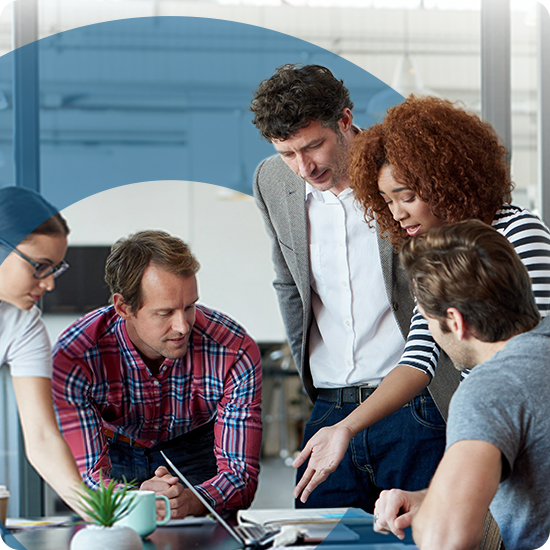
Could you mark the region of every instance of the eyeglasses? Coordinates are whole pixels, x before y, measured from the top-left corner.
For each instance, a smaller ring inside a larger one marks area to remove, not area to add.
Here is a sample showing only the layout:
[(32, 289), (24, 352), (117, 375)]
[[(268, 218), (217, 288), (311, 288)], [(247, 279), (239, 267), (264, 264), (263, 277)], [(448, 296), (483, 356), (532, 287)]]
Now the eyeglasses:
[(38, 263), (31, 259), (5, 240), (0, 237), (0, 244), (4, 245), (33, 266), (34, 270), (33, 277), (37, 279), (44, 279), (52, 275), (56, 278), (66, 271), (70, 266), (67, 262), (63, 260), (55, 266), (53, 266), (47, 263)]

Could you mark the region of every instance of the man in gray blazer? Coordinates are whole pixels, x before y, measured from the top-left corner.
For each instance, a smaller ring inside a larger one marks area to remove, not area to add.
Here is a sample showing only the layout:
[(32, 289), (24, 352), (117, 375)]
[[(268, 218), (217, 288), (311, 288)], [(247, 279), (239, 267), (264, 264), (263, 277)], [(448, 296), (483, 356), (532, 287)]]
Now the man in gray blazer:
[[(387, 239), (381, 239), (375, 228), (369, 228), (354, 200), (346, 165), (348, 151), (360, 129), (352, 124), (352, 103), (347, 89), (328, 69), (315, 65), (284, 65), (256, 89), (251, 109), (255, 115), (254, 122), (264, 137), (273, 143), (278, 154), (263, 161), (255, 172), (254, 195), (273, 245), (272, 255), (276, 276), (274, 283), (290, 346), (307, 392), (315, 405), (304, 435), (304, 449), (294, 464), (299, 467), (295, 494), (297, 507), (357, 506), (371, 511), (381, 489), (393, 487), (411, 490), (427, 486), (444, 451), (445, 424), (427, 390), (418, 390), (426, 385), (425, 372), (398, 364), (408, 332), (413, 306), (405, 275)], [(363, 413), (359, 422), (353, 413), (361, 406)]]

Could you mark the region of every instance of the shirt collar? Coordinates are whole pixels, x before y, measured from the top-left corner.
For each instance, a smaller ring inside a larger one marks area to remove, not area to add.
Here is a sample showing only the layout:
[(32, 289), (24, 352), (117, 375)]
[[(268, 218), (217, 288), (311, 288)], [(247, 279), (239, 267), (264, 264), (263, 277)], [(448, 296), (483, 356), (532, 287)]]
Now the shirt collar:
[(345, 199), (348, 195), (353, 193), (353, 189), (348, 188), (343, 191), (336, 197), (330, 190), (326, 191), (319, 191), (306, 181), (304, 180), (306, 185), (305, 194), (306, 203), (310, 195), (318, 201), (323, 203), (328, 202), (333, 202), (332, 198), (336, 199), (341, 200)]

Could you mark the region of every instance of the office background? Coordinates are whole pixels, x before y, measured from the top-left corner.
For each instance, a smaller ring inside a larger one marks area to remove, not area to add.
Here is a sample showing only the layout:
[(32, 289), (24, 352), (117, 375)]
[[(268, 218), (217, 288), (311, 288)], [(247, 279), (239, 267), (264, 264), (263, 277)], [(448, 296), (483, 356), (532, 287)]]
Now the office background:
[[(38, 183), (44, 193), (62, 206), (98, 192), (63, 210), (72, 228), (71, 245), (87, 265), (86, 249), (103, 250), (119, 237), (146, 227), (163, 228), (187, 240), (202, 263), (200, 290), (202, 302), (227, 312), (243, 323), (255, 338), (266, 345), (283, 345), (284, 334), (273, 291), (269, 244), (250, 194), (254, 167), (273, 150), (256, 135), (246, 108), (255, 86), (283, 62), (326, 63), (351, 87), (356, 123), (367, 126), (399, 99), (394, 92), (436, 94), (463, 104), (492, 120), (509, 146), (516, 189), (513, 201), (548, 218), (544, 184), (548, 170), (543, 153), (549, 129), (547, 105), (540, 99), (547, 87), (549, 48), (542, 35), (541, 21), (548, 26), (548, 12), (536, 1), (373, 0), (349, 1), (266, 0), (262, 1), (108, 0), (19, 0), (24, 6), (5, 8), (0, 15), (0, 119), (0, 186), (29, 181)], [(21, 458), (20, 441), (7, 374), (3, 368), (0, 390), (0, 479), (7, 479), (11, 490), (10, 515), (24, 515), (51, 510), (51, 497), (29, 498), (41, 486)], [(40, 131), (37, 145), (39, 164), (26, 161), (28, 150), (17, 149), (17, 99), (33, 76), (27, 72), (18, 92), (13, 76), (16, 59), (9, 51), (32, 36), (42, 39), (40, 75), (36, 91)], [(94, 303), (70, 304), (51, 303), (46, 318), (52, 337)], [(79, 64), (83, 50), (124, 54), (125, 63), (118, 67), (116, 82), (109, 80), (102, 64)], [(169, 63), (182, 52), (213, 66), (202, 79), (191, 79), (185, 70), (174, 73)], [(152, 17), (188, 18), (174, 23), (172, 36), (159, 42)], [(259, 64), (256, 81), (229, 60), (237, 56)], [(265, 37), (260, 63), (251, 56), (251, 45)], [(154, 67), (154, 80), (136, 78), (143, 66)], [(215, 40), (206, 32), (213, 20), (222, 20)], [(63, 79), (48, 78), (53, 67), (64, 67)], [(115, 21), (117, 32), (107, 32), (104, 23)], [(60, 278), (57, 295), (63, 296), (63, 282)], [(188, 174), (182, 182), (179, 173)]]

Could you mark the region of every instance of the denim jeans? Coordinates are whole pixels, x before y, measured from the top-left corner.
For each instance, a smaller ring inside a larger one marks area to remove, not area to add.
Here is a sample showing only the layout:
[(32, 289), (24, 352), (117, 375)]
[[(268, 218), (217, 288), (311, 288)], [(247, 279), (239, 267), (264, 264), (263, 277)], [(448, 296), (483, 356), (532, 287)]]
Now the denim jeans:
[(122, 480), (122, 476), (126, 476), (127, 482), (135, 479), (138, 485), (153, 477), (156, 469), (161, 465), (169, 468), (159, 451), (164, 451), (167, 456), (189, 480), (195, 486), (217, 475), (217, 464), (214, 452), (214, 420), (205, 425), (171, 440), (161, 443), (150, 449), (134, 446), (122, 441), (113, 439), (108, 440), (110, 458), (112, 465), (111, 477), (117, 480)]
[[(395, 488), (413, 491), (427, 488), (445, 449), (445, 424), (431, 396), (417, 396), (399, 410), (360, 433), (352, 439), (344, 458), (335, 471), (313, 491), (305, 504), (296, 499), (296, 507), (357, 507), (372, 513), (375, 502), (381, 490)], [(357, 405), (324, 401), (317, 399), (309, 421), (306, 425), (304, 435), (304, 444), (324, 426), (332, 426), (353, 412)], [(301, 478), (308, 462), (297, 470), (297, 481)]]

